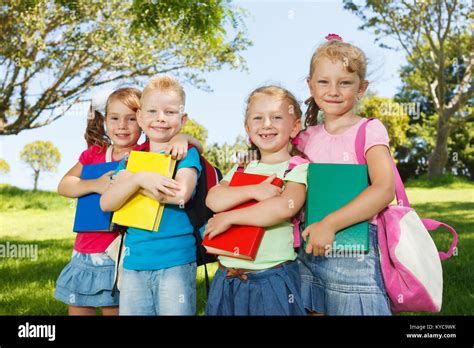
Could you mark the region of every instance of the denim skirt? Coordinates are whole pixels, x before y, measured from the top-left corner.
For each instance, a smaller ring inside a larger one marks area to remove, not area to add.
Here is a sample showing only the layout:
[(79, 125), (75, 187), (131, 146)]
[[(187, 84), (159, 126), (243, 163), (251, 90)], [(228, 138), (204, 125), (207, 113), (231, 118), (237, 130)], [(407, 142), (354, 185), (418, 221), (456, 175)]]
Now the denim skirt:
[(118, 290), (113, 297), (111, 295), (114, 283), (114, 276), (115, 262), (108, 256), (104, 253), (85, 254), (74, 251), (71, 260), (62, 271), (57, 281), (54, 297), (68, 305), (79, 306), (102, 307), (115, 306), (119, 306), (119, 295)]
[(247, 316), (254, 315), (267, 316), (271, 315), (275, 316), (306, 315), (300, 293), (300, 278), (297, 262), (289, 262), (280, 267), (264, 270), (244, 273), (249, 279), (243, 280), (238, 277), (226, 277), (227, 269), (218, 269), (211, 286), (205, 313), (207, 315), (239, 315)]
[(369, 223), (369, 251), (365, 254), (348, 254), (341, 256), (337, 253), (327, 256), (314, 256), (310, 254), (306, 254), (302, 247), (299, 251), (298, 260), (302, 282), (301, 291), (305, 309), (328, 315), (391, 315), (390, 304), (382, 278), (378, 247), (377, 226)]

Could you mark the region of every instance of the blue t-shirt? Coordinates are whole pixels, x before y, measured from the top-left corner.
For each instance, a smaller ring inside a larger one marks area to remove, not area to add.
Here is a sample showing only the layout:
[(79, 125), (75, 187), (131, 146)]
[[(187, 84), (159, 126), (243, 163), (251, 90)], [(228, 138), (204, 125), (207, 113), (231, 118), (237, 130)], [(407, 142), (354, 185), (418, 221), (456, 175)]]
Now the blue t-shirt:
[[(157, 232), (129, 227), (125, 239), (124, 268), (132, 270), (157, 270), (172, 267), (189, 263), (196, 261), (196, 242), (193, 233), (193, 228), (184, 208), (180, 208), (179, 205), (167, 204), (163, 212), (161, 223)], [(200, 163), (199, 154), (195, 148), (191, 148), (185, 158), (177, 163), (177, 171), (184, 168), (193, 168), (198, 171), (198, 179), (202, 169)], [(126, 168), (125, 159), (120, 162), (114, 175), (119, 171)]]

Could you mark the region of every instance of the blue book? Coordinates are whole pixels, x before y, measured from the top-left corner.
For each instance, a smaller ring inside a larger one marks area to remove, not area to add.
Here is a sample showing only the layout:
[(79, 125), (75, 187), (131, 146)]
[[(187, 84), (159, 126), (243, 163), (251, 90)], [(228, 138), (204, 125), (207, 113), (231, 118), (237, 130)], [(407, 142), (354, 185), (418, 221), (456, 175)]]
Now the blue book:
[[(82, 196), (78, 199), (73, 230), (75, 232), (111, 232), (111, 222), (112, 212), (103, 212), (100, 207), (100, 199), (101, 195), (97, 193), (93, 193)], [(81, 174), (81, 179), (95, 179), (100, 177), (104, 174), (111, 170), (115, 170), (120, 162), (108, 162), (98, 164), (84, 165)]]

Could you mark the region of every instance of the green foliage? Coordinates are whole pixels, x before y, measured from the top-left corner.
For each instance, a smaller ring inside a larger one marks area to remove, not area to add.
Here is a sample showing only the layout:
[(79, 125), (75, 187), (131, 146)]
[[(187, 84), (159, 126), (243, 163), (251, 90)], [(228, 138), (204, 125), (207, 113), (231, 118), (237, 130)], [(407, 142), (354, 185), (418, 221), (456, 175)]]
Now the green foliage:
[(61, 156), (58, 149), (53, 145), (51, 141), (36, 141), (29, 144), (26, 144), (20, 154), (20, 158), (32, 168), (34, 172), (34, 189), (37, 190), (37, 184), (40, 171), (55, 171), (61, 159)]
[[(344, 0), (344, 7), (355, 14), (363, 21), (359, 29), (366, 30), (373, 30), (381, 47), (392, 48), (387, 45), (388, 42), (404, 49), (408, 65), (402, 68), (401, 75), (404, 85), (397, 98), (397, 102), (420, 103), (421, 112), (426, 114), (424, 118), (410, 119), (410, 125), (418, 124), (422, 127), (431, 127), (430, 120), (437, 119), (433, 135), (430, 139), (412, 133), (412, 149), (406, 147), (407, 165), (419, 171), (428, 171), (430, 179), (440, 175), (447, 169), (457, 174), (474, 178), (472, 156), (472, 139), (470, 130), (464, 131), (468, 127), (472, 128), (473, 115), (472, 108), (474, 93), (472, 74), (474, 67), (474, 57), (472, 29), (472, 10), (467, 1), (391, 1), (368, 0), (362, 5), (351, 0)], [(428, 153), (423, 146), (432, 142), (434, 145)], [(423, 123), (428, 119), (428, 124)]]
[(409, 141), (406, 134), (409, 127), (409, 118), (410, 106), (400, 104), (395, 102), (391, 98), (380, 97), (370, 93), (363, 98), (359, 107), (358, 113), (360, 116), (369, 118), (374, 117), (380, 120), (384, 124), (387, 129), (390, 141), (391, 152), (396, 155), (396, 149), (402, 146), (408, 145)]
[(187, 134), (194, 137), (195, 138), (203, 145), (204, 149), (206, 148), (206, 142), (208, 134), (208, 132), (206, 128), (202, 125), (195, 121), (189, 118), (188, 119), (186, 123), (181, 132), (185, 134)]
[[(422, 117), (418, 118), (410, 118), (410, 129), (408, 133), (411, 145), (399, 150), (405, 154), (405, 173), (412, 175), (422, 175), (428, 171), (428, 159), (435, 147), (439, 117), (429, 91), (423, 79), (423, 72), (419, 71), (414, 65), (409, 63), (401, 69), (400, 75), (402, 84), (394, 98), (399, 103), (415, 103), (420, 105)], [(450, 136), (447, 143), (448, 159), (446, 166), (446, 172), (474, 179), (474, 129), (473, 124), (474, 106), (474, 96), (471, 96), (470, 100), (455, 113), (450, 122)], [(446, 84), (451, 94), (455, 90), (468, 66), (467, 57), (463, 52), (467, 52), (470, 38), (467, 33), (462, 33), (460, 46), (453, 45), (451, 41), (446, 49), (446, 53), (449, 58), (449, 63), (445, 68)], [(420, 45), (421, 51), (429, 55), (429, 44)]]
[(3, 159), (0, 159), (0, 174), (6, 174), (10, 172), (10, 167), (8, 163)]
[(249, 146), (244, 137), (238, 136), (233, 144), (229, 144), (225, 143), (223, 145), (219, 145), (215, 143), (210, 145), (204, 154), (204, 155), (209, 162), (221, 170), (224, 175), (237, 163), (242, 156), (248, 156)]
[(82, 0), (69, 1), (39, 0), (12, 0), (3, 3), (0, 9), (0, 27), (3, 37), (0, 53), (0, 61), (2, 74), (0, 88), (0, 134), (16, 134), (23, 130), (41, 127), (62, 116), (86, 91), (109, 82), (139, 83), (139, 79), (161, 73), (171, 72), (179, 78), (201, 88), (209, 88), (198, 73), (218, 70), (226, 66), (245, 69), (245, 59), (239, 54), (251, 44), (244, 36), (245, 32), (240, 10), (222, 1), (129, 1), (111, 0), (106, 2)]
[(36, 141), (29, 144), (26, 144), (20, 154), (20, 158), (26, 163), (35, 171), (54, 171), (61, 160), (61, 156), (58, 149), (55, 147), (51, 141)]

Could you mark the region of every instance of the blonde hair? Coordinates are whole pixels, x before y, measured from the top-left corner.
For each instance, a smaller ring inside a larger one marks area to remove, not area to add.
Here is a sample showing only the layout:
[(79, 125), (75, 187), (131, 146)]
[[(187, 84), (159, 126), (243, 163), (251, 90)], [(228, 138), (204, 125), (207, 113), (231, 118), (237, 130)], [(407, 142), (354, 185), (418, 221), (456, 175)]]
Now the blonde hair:
[(157, 90), (167, 92), (173, 92), (177, 93), (182, 100), (183, 107), (185, 103), (185, 93), (183, 88), (180, 84), (178, 80), (174, 77), (170, 75), (162, 74), (164, 75), (158, 75), (152, 78), (147, 84), (144, 89), (142, 94), (141, 101), (143, 101), (144, 96), (148, 93), (152, 91)]
[[(352, 73), (356, 73), (361, 81), (364, 81), (366, 76), (367, 60), (363, 51), (359, 48), (351, 44), (338, 40), (329, 40), (317, 48), (311, 58), (309, 74), (309, 78), (310, 80), (314, 72), (314, 68), (317, 61), (323, 58), (328, 58), (333, 62), (342, 61), (348, 72)], [(320, 109), (317, 105), (313, 97), (309, 97), (305, 102), (308, 107), (305, 116), (305, 127), (317, 124), (317, 116)]]
[(294, 95), (288, 90), (278, 86), (271, 85), (269, 86), (263, 86), (258, 88), (251, 92), (246, 101), (245, 121), (247, 121), (248, 117), (249, 106), (252, 100), (256, 95), (261, 94), (274, 97), (285, 100), (289, 102), (290, 106), (294, 106), (290, 112), (291, 114), (295, 115), (295, 118), (300, 119), (302, 115), (301, 109), (299, 103)]
[[(246, 101), (245, 119), (245, 123), (247, 122), (249, 115), (249, 106), (253, 99), (258, 95), (265, 95), (277, 98), (281, 100), (286, 100), (290, 106), (289, 113), (293, 115), (296, 120), (301, 120), (302, 112), (298, 101), (292, 93), (286, 89), (278, 86), (271, 85), (269, 86), (263, 86), (256, 89), (250, 93)], [(252, 143), (248, 151), (256, 151), (258, 160), (261, 156), (259, 151), (255, 144)], [(300, 155), (296, 148), (292, 146), (290, 152), (293, 155)]]
[(108, 106), (112, 100), (118, 100), (134, 112), (138, 110), (140, 106), (140, 98), (143, 94), (139, 89), (131, 87), (123, 87), (125, 88), (120, 88), (115, 91), (108, 97), (105, 108), (105, 117), (98, 111), (94, 109), (94, 117), (88, 120), (86, 131), (84, 136), (88, 147), (95, 145), (99, 146), (101, 149), (99, 153), (111, 144), (111, 142), (106, 133), (105, 128), (105, 119), (107, 115)]

